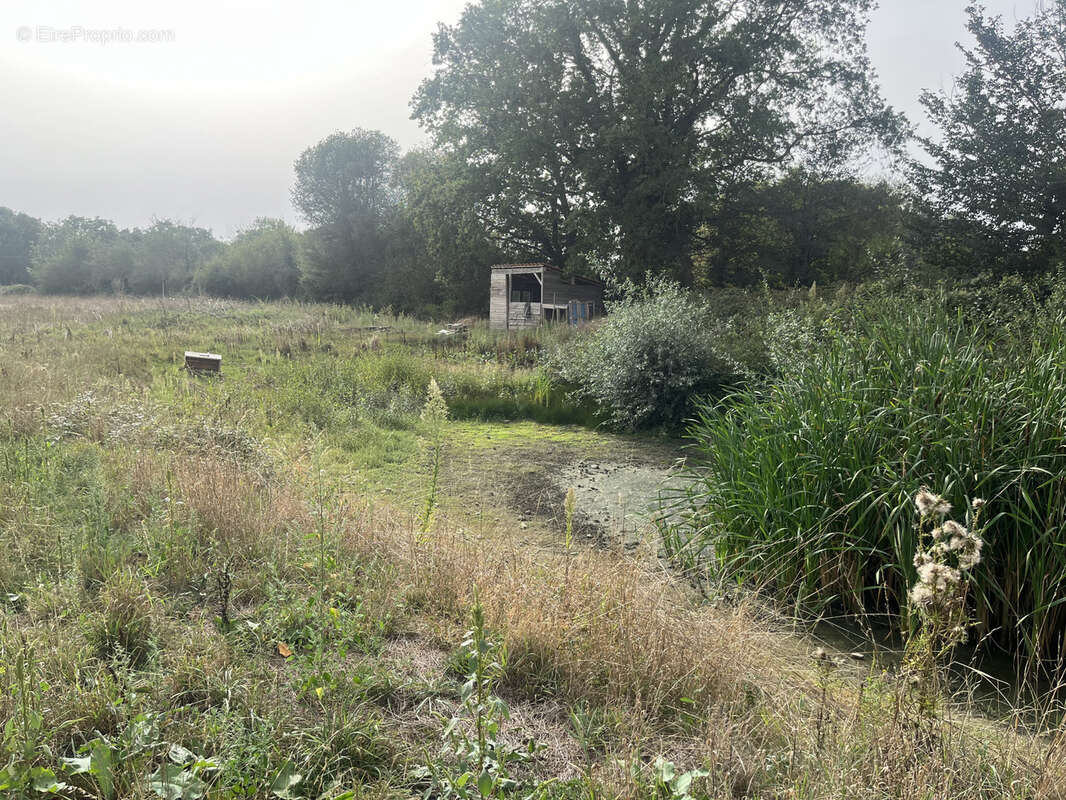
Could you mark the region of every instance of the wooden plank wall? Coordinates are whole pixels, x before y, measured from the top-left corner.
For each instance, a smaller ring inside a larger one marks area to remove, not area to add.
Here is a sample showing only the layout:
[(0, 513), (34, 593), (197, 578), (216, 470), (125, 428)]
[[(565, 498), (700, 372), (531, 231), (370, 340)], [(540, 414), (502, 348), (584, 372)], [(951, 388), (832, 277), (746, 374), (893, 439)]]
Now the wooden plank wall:
[(507, 325), (507, 275), (501, 271), (493, 271), (490, 280), (490, 304), (489, 321), (491, 329), (505, 329)]
[(542, 291), (542, 303), (530, 303), (528, 316), (525, 303), (510, 303), (508, 309), (508, 274), (529, 274), (537, 270), (526, 268), (492, 270), (490, 282), (490, 311), (489, 316), (490, 328), (499, 330), (535, 327), (543, 322), (543, 305), (564, 306), (571, 300), (595, 303), (595, 316), (603, 315), (603, 291), (600, 285), (578, 283), (572, 284), (553, 269), (545, 269), (540, 272), (543, 280)]
[(587, 302), (596, 302), (596, 315), (603, 314), (603, 291), (601, 286), (577, 283), (572, 285), (569, 281), (563, 279), (559, 273), (552, 270), (544, 270), (543, 301), (549, 305), (565, 305), (571, 300), (577, 300)]
[[(509, 322), (509, 328), (513, 330), (516, 329), (536, 327), (543, 322), (543, 307), (541, 303), (523, 303), (513, 302), (510, 305)], [(529, 311), (527, 316), (527, 306)]]

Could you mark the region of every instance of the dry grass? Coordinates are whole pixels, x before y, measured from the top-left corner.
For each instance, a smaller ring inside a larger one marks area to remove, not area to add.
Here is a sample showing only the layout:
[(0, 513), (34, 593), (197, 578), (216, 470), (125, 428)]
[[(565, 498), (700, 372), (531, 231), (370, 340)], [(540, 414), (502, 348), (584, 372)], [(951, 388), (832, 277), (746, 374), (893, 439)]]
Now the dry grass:
[[(451, 532), (419, 537), (395, 521), (369, 530), (356, 523), (348, 529), (346, 544), (357, 557), (384, 553), (400, 565), (409, 599), (428, 614), (453, 619), (458, 627), (477, 587), (489, 615), (505, 634), (510, 657), (506, 682), (507, 692), (529, 703), (540, 697), (625, 711), (614, 724), (608, 751), (624, 759), (664, 753), (682, 766), (712, 765), (712, 796), (849, 797), (1060, 797), (1066, 789), (1058, 746), (1009, 728), (960, 717), (927, 725), (905, 715), (902, 691), (891, 676), (875, 672), (860, 686), (829, 676), (825, 698), (818, 670), (797, 644), (775, 633), (744, 606), (713, 609), (699, 604), (674, 578), (643, 560), (601, 551), (582, 551), (566, 569), (565, 556), (535, 552), (501, 538), (475, 540)], [(641, 787), (606, 758), (596, 760), (597, 775), (622, 796), (639, 796)]]

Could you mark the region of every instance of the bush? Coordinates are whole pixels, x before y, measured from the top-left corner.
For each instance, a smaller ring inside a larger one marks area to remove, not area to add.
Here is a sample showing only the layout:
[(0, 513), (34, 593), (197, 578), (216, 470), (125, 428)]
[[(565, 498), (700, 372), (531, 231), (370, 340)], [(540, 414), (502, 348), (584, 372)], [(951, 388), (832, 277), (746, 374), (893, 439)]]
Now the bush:
[(911, 562), (917, 545), (910, 497), (925, 484), (963, 510), (976, 496), (989, 501), (987, 565), (976, 578), (976, 614), (989, 638), (1006, 645), (1021, 643), (1031, 655), (1050, 654), (1066, 629), (1066, 554), (1060, 534), (1066, 524), (1066, 428), (1066, 312), (1048, 316), (1031, 345), (1016, 339), (1011, 349), (997, 351), (990, 336), (945, 309), (945, 303), (880, 302), (826, 333), (827, 344), (766, 386), (752, 385), (732, 396), (725, 407), (704, 407), (690, 430), (702, 459), (701, 477), (690, 491), (688, 519), (667, 540), (684, 551), (712, 554), (716, 565), (797, 603), (859, 612), (899, 612), (915, 573)]
[(7, 285), (0, 285), (0, 296), (19, 296), (32, 294), (36, 291), (34, 287), (26, 284), (11, 284)]
[(201, 290), (209, 294), (222, 297), (245, 297), (268, 298), (295, 297), (299, 292), (299, 269), (297, 265), (297, 233), (281, 220), (259, 218), (252, 227), (240, 232), (234, 241), (213, 258), (202, 265), (194, 280)]
[(725, 354), (724, 346), (730, 334), (730, 323), (718, 321), (706, 301), (666, 280), (651, 280), (646, 290), (629, 289), (625, 299), (608, 304), (609, 315), (601, 324), (586, 335), (554, 351), (547, 362), (556, 375), (574, 387), (577, 395), (595, 401), (617, 426), (626, 429), (679, 425), (693, 410), (698, 397), (717, 394), (736, 381), (743, 371), (734, 359)]

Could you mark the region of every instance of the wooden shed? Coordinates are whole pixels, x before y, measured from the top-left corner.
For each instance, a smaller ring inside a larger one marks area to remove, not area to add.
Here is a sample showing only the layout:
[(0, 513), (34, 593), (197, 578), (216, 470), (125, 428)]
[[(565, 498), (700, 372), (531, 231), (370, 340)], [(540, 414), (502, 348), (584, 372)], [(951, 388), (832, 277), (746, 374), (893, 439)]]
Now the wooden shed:
[(595, 318), (603, 314), (603, 284), (595, 279), (583, 277), (565, 277), (559, 268), (546, 263), (501, 264), (492, 266), (490, 284), (490, 328), (501, 330), (509, 330), (534, 327), (546, 322), (567, 321), (573, 324)]

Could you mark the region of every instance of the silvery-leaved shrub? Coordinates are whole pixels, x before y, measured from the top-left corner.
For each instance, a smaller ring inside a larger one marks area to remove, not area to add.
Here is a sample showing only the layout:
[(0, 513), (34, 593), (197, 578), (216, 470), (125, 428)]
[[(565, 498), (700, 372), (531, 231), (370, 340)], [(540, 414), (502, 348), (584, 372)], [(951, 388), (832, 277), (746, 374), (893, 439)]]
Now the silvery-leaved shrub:
[(609, 302), (607, 318), (587, 335), (573, 340), (550, 356), (549, 366), (561, 379), (575, 387), (577, 394), (595, 401), (617, 426), (628, 429), (683, 423), (699, 398), (718, 393), (737, 380), (743, 369), (720, 349), (728, 337), (728, 323), (717, 320), (703, 299), (668, 280), (651, 278), (645, 288), (627, 287), (621, 300)]

